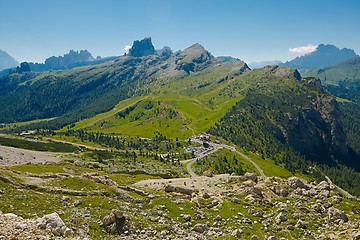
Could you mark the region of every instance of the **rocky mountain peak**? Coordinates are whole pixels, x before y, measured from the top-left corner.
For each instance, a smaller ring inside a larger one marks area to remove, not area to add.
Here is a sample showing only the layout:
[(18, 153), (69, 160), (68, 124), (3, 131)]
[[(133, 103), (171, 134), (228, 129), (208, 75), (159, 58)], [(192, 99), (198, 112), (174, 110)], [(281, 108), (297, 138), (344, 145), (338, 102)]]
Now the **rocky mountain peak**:
[(0, 71), (4, 69), (11, 68), (18, 66), (19, 64), (14, 58), (10, 56), (7, 52), (0, 50)]
[(139, 57), (147, 56), (156, 54), (156, 51), (153, 45), (150, 37), (148, 37), (141, 40), (142, 41), (136, 40), (134, 41), (132, 46), (129, 51), (128, 56)]
[(47, 69), (67, 69), (69, 65), (79, 62), (90, 61), (94, 60), (94, 59), (90, 52), (86, 50), (82, 50), (78, 51), (70, 50), (69, 53), (65, 54), (62, 56), (57, 56), (59, 57), (54, 56), (50, 57), (45, 60), (45, 65)]
[(201, 44), (197, 43), (196, 43), (191, 46), (187, 48), (183, 51), (179, 55), (183, 62), (190, 62), (199, 63), (203, 63), (210, 60), (210, 59), (214, 58), (211, 54), (211, 53), (206, 50)]
[(264, 67), (263, 66), (263, 70), (270, 72), (276, 76), (281, 77), (294, 77), (295, 79), (300, 81), (302, 78), (300, 74), (297, 69), (286, 67), (282, 66), (282, 67), (277, 66), (279, 65), (273, 65), (271, 66), (269, 65)]
[(204, 68), (204, 66), (211, 62), (209, 61), (215, 58), (212, 56), (210, 52), (209, 52), (201, 45), (197, 43), (196, 43), (182, 51), (178, 56), (178, 57), (176, 61), (177, 66), (176, 69), (185, 71), (188, 75), (191, 72), (195, 72), (200, 70)]

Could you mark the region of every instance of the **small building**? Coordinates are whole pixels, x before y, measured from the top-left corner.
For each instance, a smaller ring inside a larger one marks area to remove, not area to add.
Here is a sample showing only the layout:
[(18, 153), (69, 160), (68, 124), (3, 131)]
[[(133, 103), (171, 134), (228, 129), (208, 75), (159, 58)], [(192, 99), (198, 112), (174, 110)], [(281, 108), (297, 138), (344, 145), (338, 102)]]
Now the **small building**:
[(200, 135), (200, 139), (201, 141), (205, 141), (209, 142), (210, 140), (210, 136), (208, 135)]
[(208, 148), (210, 148), (211, 147), (209, 143), (207, 142), (203, 142), (203, 147)]

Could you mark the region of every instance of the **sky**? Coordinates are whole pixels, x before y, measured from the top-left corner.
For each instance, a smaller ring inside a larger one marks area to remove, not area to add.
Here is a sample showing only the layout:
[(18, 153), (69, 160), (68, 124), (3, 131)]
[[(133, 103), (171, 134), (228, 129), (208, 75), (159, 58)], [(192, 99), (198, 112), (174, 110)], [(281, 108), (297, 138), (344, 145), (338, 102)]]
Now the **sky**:
[(244, 60), (249, 63), (254, 61), (277, 60), (285, 61), (312, 51), (321, 43), (333, 44), (341, 48), (345, 47), (353, 49), (360, 54), (360, 1), (356, 0), (222, 0), (33, 0), (0, 0), (0, 49), (5, 51), (19, 61), (44, 62), (46, 58), (65, 54), (72, 50), (88, 49), (94, 57), (119, 56), (123, 54), (126, 46), (132, 45), (133, 41), (151, 37), (156, 50), (168, 45), (175, 51), (184, 49), (195, 43), (200, 43), (215, 56), (231, 56)]

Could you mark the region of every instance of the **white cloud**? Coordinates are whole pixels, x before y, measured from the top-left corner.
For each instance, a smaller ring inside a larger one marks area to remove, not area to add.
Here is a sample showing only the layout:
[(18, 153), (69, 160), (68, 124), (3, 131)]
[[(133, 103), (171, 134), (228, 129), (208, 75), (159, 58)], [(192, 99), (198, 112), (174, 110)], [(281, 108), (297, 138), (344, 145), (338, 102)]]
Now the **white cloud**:
[(289, 51), (293, 53), (300, 54), (307, 54), (315, 51), (317, 47), (317, 46), (310, 44), (306, 46), (297, 47), (293, 48), (289, 48)]
[(128, 53), (132, 46), (128, 45), (127, 45), (124, 47), (125, 53)]

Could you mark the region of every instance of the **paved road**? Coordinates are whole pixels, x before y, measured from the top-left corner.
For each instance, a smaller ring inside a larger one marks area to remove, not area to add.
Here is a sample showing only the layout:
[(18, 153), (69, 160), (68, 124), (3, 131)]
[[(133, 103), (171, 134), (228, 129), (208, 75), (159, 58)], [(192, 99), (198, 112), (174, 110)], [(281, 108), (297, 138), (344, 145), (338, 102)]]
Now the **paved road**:
[(188, 163), (187, 165), (187, 169), (188, 173), (192, 176), (190, 177), (195, 177), (198, 175), (192, 170), (191, 165), (195, 163), (197, 159), (201, 159), (216, 152), (219, 148), (218, 147), (214, 147), (212, 150), (202, 153), (197, 157), (189, 160), (185, 160), (187, 161), (182, 163)]
[(257, 169), (260, 174), (260, 175), (265, 177), (266, 176), (263, 171), (254, 161), (244, 154), (238, 151), (237, 151), (235, 147), (223, 144), (220, 145), (224, 148), (226, 148), (234, 152), (235, 152), (248, 161)]
[[(237, 149), (233, 146), (231, 146), (224, 144), (218, 144), (210, 142), (209, 144), (213, 149), (209, 151), (202, 153), (198, 156), (195, 158), (183, 161), (182, 160), (183, 165), (185, 163), (187, 163), (187, 170), (191, 177), (195, 177), (198, 175), (192, 170), (191, 166), (195, 163), (197, 159), (201, 159), (216, 152), (218, 150), (222, 148), (225, 148), (235, 152), (248, 161), (257, 169), (261, 176), (266, 176), (261, 168), (252, 160), (249, 157), (242, 153), (236, 150)], [(199, 143), (202, 143), (200, 140)]]

